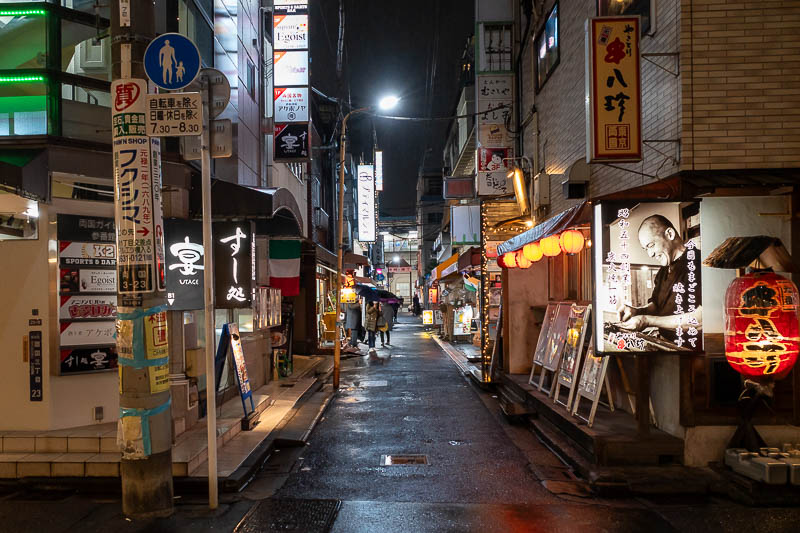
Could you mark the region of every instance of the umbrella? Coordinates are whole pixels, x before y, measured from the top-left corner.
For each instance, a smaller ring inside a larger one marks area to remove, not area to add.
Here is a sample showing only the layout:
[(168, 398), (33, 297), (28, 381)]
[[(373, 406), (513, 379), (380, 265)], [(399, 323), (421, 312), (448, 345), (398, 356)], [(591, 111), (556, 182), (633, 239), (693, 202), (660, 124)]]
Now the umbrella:
[(359, 296), (364, 298), (368, 301), (379, 301), (380, 297), (376, 289), (362, 284), (356, 284), (355, 287), (356, 292)]

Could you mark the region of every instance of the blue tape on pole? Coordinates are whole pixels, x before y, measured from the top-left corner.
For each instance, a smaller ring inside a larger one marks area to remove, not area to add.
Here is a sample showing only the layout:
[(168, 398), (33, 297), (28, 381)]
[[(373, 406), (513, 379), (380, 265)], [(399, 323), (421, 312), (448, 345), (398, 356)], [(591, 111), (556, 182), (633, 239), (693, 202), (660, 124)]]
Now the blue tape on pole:
[(160, 305), (146, 309), (137, 309), (129, 313), (118, 313), (118, 320), (130, 321), (133, 322), (133, 333), (132, 346), (133, 358), (122, 357), (118, 357), (118, 364), (135, 368), (143, 368), (167, 365), (170, 359), (166, 357), (155, 359), (148, 359), (144, 344), (144, 318), (161, 312), (167, 310), (167, 305)]
[(150, 433), (149, 418), (166, 410), (171, 405), (171, 398), (163, 404), (157, 407), (151, 409), (129, 408), (120, 407), (120, 418), (131, 417), (141, 417), (141, 425), (144, 456), (150, 456), (152, 451)]

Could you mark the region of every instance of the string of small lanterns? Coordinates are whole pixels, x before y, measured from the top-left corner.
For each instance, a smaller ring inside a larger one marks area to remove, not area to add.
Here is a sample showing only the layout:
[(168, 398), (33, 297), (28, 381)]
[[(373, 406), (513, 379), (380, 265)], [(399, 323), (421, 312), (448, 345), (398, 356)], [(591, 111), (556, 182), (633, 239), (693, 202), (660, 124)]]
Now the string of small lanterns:
[(582, 232), (576, 229), (570, 229), (558, 234), (551, 235), (535, 242), (526, 244), (522, 249), (506, 253), (497, 258), (498, 265), (504, 268), (517, 268), (526, 269), (544, 257), (554, 257), (562, 253), (573, 255), (578, 253), (587, 245), (586, 240)]

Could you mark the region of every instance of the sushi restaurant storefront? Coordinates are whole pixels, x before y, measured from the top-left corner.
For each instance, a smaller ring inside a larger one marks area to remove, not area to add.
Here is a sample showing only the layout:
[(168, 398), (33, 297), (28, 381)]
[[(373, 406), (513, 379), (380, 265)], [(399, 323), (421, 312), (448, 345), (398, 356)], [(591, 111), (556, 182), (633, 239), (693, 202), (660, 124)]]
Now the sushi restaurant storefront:
[[(741, 438), (739, 394), (747, 387), (760, 391), (771, 408), (757, 407), (751, 421), (766, 446), (775, 447), (800, 441), (800, 400), (797, 371), (793, 369), (798, 343), (797, 294), (791, 283), (798, 264), (791, 254), (799, 233), (791, 213), (799, 208), (790, 178), (750, 177), (752, 187), (731, 187), (731, 178), (712, 174), (679, 175), (576, 206), (499, 245), (499, 263), (504, 268), (502, 355), (493, 366), (503, 408), (512, 414), (538, 414), (533, 423), (560, 430), (584, 459), (594, 465), (677, 464), (700, 466), (722, 460), (726, 447), (749, 447)], [(750, 305), (753, 294), (772, 293), (769, 304)], [(755, 350), (766, 341), (777, 351)], [(772, 268), (774, 273), (748, 270)]]

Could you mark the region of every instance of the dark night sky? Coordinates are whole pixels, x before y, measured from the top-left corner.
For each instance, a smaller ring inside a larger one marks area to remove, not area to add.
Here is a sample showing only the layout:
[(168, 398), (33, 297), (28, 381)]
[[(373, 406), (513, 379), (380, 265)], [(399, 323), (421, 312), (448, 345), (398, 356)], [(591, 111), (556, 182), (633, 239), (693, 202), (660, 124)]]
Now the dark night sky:
[[(470, 0), (408, 0), (404, 2), (389, 0), (345, 0), (345, 39), (344, 94), (350, 97), (354, 107), (371, 105), (387, 94), (397, 94), (404, 100), (388, 114), (403, 116), (446, 116), (454, 114), (461, 66), (460, 59), (468, 38), (474, 32), (474, 7)], [(383, 215), (401, 215), (414, 213), (416, 183), (425, 150), (431, 149), (424, 163), (425, 168), (439, 169), (448, 122), (406, 122), (362, 116), (348, 120), (349, 148), (358, 159), (362, 154), (366, 163), (372, 159), (372, 126), (376, 129), (379, 148), (384, 150), (384, 191), (379, 199)], [(311, 22), (312, 84), (329, 96), (338, 96), (336, 78), (336, 41), (338, 33), (338, 0), (312, 1)], [(432, 61), (436, 62), (434, 81), (431, 87), (430, 78)]]

